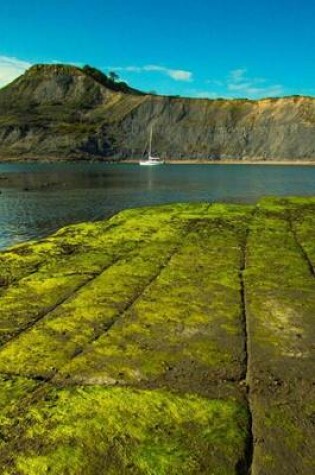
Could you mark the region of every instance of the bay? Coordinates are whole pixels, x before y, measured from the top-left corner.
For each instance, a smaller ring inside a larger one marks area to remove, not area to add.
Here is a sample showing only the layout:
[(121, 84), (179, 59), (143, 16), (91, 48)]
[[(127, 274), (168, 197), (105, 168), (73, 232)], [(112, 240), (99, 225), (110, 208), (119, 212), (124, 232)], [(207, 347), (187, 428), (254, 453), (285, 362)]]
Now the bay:
[(11, 163), (0, 163), (0, 248), (5, 248), (17, 242), (44, 236), (67, 224), (89, 220), (96, 220), (105, 218), (123, 209), (157, 204), (181, 202), (223, 202), (254, 203), (263, 196), (306, 196), (315, 195), (315, 167), (299, 165), (258, 165), (232, 164), (205, 165), (197, 164), (169, 165), (154, 167), (141, 167), (136, 164), (77, 163)]

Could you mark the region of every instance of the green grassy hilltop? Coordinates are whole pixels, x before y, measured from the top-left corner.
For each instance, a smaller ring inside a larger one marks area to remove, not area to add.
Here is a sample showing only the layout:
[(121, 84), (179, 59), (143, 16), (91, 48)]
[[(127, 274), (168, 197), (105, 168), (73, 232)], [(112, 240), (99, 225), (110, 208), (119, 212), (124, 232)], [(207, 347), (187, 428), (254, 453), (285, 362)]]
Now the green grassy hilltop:
[(313, 385), (315, 290), (315, 198), (263, 199), (257, 206), (217, 204), (176, 204), (124, 211), (106, 221), (69, 226), (41, 240), (18, 245), (0, 254), (0, 468), (3, 475), (193, 474), (225, 475), (252, 474), (314, 474), (314, 400)]

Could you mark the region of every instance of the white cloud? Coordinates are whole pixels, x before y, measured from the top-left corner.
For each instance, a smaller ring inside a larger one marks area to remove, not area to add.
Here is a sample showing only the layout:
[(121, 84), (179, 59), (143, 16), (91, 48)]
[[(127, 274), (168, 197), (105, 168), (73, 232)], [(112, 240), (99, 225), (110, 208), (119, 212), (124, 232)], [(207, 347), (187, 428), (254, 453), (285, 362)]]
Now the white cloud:
[(207, 90), (202, 90), (192, 89), (194, 90), (190, 90), (186, 91), (185, 96), (191, 96), (197, 98), (203, 99), (205, 98), (214, 99), (218, 97), (218, 94), (215, 92)]
[(192, 79), (192, 73), (188, 71), (182, 70), (167, 70), (166, 73), (167, 74), (173, 79), (177, 81), (191, 81)]
[(224, 81), (220, 80), (212, 79), (208, 80), (206, 80), (205, 83), (208, 84), (221, 87), (224, 86)]
[(162, 66), (156, 65), (146, 65), (142, 66), (110, 67), (105, 69), (118, 71), (129, 72), (139, 73), (148, 72), (155, 72), (163, 74), (171, 78), (176, 81), (184, 81), (188, 82), (192, 81), (193, 77), (193, 73), (189, 71), (185, 70), (167, 68)]
[(243, 81), (246, 73), (247, 73), (247, 70), (245, 69), (235, 69), (237, 70), (232, 70), (229, 75), (231, 82), (232, 80), (235, 84), (236, 83)]
[(0, 87), (5, 85), (12, 81), (17, 77), (24, 73), (25, 70), (29, 68), (32, 64), (26, 61), (20, 60), (14, 57), (0, 56)]
[(284, 87), (280, 84), (268, 84), (267, 79), (263, 78), (251, 78), (247, 73), (247, 69), (236, 69), (230, 72), (226, 85), (228, 90), (244, 96), (253, 98), (267, 96), (278, 96), (284, 93)]
[(206, 90), (195, 90), (191, 92), (194, 97), (215, 98), (219, 97), (234, 98), (246, 97), (250, 99), (256, 99), (264, 97), (270, 97), (283, 95), (285, 91), (284, 87), (279, 84), (273, 84), (265, 78), (257, 77), (251, 77), (248, 73), (247, 69), (241, 68), (230, 71), (226, 78), (220, 79), (209, 79), (204, 82), (211, 87)]
[(228, 91), (234, 92), (240, 95), (252, 98), (262, 97), (267, 96), (276, 96), (280, 95), (284, 93), (284, 89), (282, 85), (278, 84), (269, 84), (266, 78), (251, 78), (248, 74), (246, 69), (237, 69), (230, 72), (226, 82), (226, 86)]

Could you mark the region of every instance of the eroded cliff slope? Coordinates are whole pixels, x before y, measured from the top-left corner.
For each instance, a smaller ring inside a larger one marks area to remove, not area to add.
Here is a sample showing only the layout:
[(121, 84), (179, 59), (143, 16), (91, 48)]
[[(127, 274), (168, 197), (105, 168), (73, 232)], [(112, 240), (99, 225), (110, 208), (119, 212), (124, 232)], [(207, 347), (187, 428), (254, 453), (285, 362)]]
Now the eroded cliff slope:
[(123, 160), (142, 157), (147, 148), (147, 142), (150, 126), (154, 125), (154, 140), (153, 149), (166, 159), (200, 159), (285, 160), (315, 160), (315, 99), (310, 97), (299, 97), (273, 98), (256, 101), (246, 100), (214, 100), (159, 96), (142, 93), (122, 83), (114, 83), (101, 73), (92, 69), (61, 65), (36, 65), (12, 83), (0, 90), (0, 158), (93, 158)]

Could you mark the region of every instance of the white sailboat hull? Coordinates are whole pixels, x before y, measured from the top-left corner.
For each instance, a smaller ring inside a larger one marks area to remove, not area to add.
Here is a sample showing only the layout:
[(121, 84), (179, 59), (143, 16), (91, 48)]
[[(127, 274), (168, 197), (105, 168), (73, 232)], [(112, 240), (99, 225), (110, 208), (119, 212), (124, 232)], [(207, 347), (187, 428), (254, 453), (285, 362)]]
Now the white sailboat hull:
[(164, 164), (164, 160), (159, 159), (151, 160), (150, 158), (146, 160), (140, 160), (139, 163), (142, 166), (155, 166), (159, 165)]

